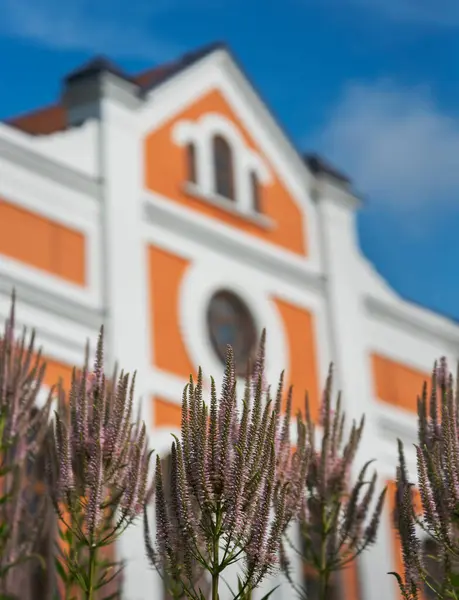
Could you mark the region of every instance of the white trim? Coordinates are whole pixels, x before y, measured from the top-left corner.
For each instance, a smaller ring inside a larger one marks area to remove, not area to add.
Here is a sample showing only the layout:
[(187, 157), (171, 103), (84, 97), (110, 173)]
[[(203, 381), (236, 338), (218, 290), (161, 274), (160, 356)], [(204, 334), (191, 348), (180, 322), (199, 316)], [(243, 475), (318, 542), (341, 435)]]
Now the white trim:
[(316, 208), (311, 200), (311, 185), (313, 180), (307, 168), (277, 126), (264, 105), (259, 100), (226, 53), (216, 52), (192, 66), (148, 94), (145, 104), (137, 112), (137, 125), (140, 135), (145, 136), (151, 134), (212, 91), (219, 91), (240, 120), (242, 127), (255, 142), (259, 152), (264, 158), (271, 172), (275, 172), (304, 216), (304, 227), (309, 249), (308, 257), (304, 259), (314, 268), (319, 269), (319, 261)]
[(266, 374), (268, 382), (277, 380), (283, 367), (288, 369), (289, 355), (284, 328), (281, 318), (259, 281), (255, 281), (251, 272), (238, 265), (237, 267), (219, 257), (218, 261), (209, 257), (190, 267), (182, 281), (179, 298), (179, 317), (185, 343), (195, 366), (202, 366), (204, 372), (212, 375), (220, 387), (223, 367), (214, 352), (208, 339), (206, 316), (208, 304), (213, 294), (220, 289), (228, 289), (238, 295), (248, 307), (254, 319), (258, 333), (263, 328), (267, 329)]
[(240, 260), (244, 264), (252, 264), (264, 272), (270, 271), (278, 277), (296, 284), (322, 290), (324, 289), (324, 278), (317, 270), (315, 265), (311, 263), (306, 259), (273, 243), (258, 239), (251, 235), (237, 230), (204, 215), (197, 214), (191, 209), (174, 203), (157, 193), (149, 192), (142, 195), (147, 236), (151, 226), (160, 227), (171, 234), (175, 233), (179, 235), (181, 239), (205, 242), (207, 246)]
[(86, 284), (82, 286), (4, 255), (0, 255), (0, 276), (19, 278), (26, 284), (43, 288), (51, 293), (74, 302), (76, 301), (90, 308), (97, 308), (101, 306), (101, 291), (99, 236), (99, 223), (100, 210), (98, 204), (91, 198), (38, 176), (20, 167), (4, 162), (0, 158), (0, 197), (13, 206), (23, 209), (50, 220), (54, 223), (64, 226), (84, 236), (85, 244), (85, 272)]
[(419, 307), (404, 300), (396, 298), (391, 302), (385, 301), (368, 294), (365, 300), (365, 304), (369, 315), (377, 318), (379, 322), (390, 325), (396, 328), (402, 328), (408, 333), (413, 333), (418, 337), (422, 336), (430, 340), (434, 340), (448, 344), (454, 347), (459, 355), (459, 324), (454, 321), (432, 311)]
[(180, 120), (175, 123), (171, 131), (173, 142), (180, 146), (184, 146), (191, 143), (195, 146), (197, 181), (195, 187), (199, 190), (202, 196), (211, 198), (216, 195), (214, 162), (213, 157), (213, 140), (218, 134), (226, 140), (230, 148), (233, 165), (235, 192), (235, 198), (233, 202), (241, 214), (252, 215), (259, 215), (254, 208), (250, 180), (250, 176), (253, 172), (262, 186), (266, 186), (272, 184), (272, 177), (268, 167), (259, 154), (248, 147), (242, 135), (236, 125), (228, 119), (217, 113), (210, 112), (203, 115), (196, 121)]
[(244, 212), (236, 201), (228, 199), (213, 192), (208, 193), (202, 190), (197, 184), (190, 182), (186, 182), (183, 187), (186, 194), (190, 196), (204, 201), (217, 207), (222, 210), (234, 215), (239, 216), (252, 223), (264, 229), (271, 230), (276, 228), (277, 224), (270, 218), (263, 214), (254, 211), (248, 212)]
[[(46, 343), (46, 349), (48, 345), (57, 344), (57, 349), (62, 346), (62, 350), (56, 350), (58, 357), (61, 353), (65, 355), (66, 351), (72, 348), (84, 349), (87, 338), (94, 344), (99, 330), (86, 327), (66, 319), (44, 310), (37, 306), (33, 306), (23, 303), (19, 295), (16, 301), (16, 322), (21, 328), (24, 326), (30, 331), (35, 328), (37, 335), (37, 344)], [(4, 321), (9, 316), (11, 305), (11, 296), (0, 294), (0, 320)]]
[(145, 374), (145, 383), (149, 394), (151, 398), (157, 396), (164, 400), (176, 405), (181, 406), (184, 387), (188, 382), (187, 378), (178, 376), (174, 374), (169, 373), (157, 368), (152, 368)]
[(181, 433), (179, 429), (171, 427), (161, 427), (159, 428), (154, 428), (152, 431), (151, 440), (152, 440), (151, 444), (156, 453), (162, 458), (170, 453), (170, 450), (172, 443), (174, 440), (173, 436), (180, 438)]

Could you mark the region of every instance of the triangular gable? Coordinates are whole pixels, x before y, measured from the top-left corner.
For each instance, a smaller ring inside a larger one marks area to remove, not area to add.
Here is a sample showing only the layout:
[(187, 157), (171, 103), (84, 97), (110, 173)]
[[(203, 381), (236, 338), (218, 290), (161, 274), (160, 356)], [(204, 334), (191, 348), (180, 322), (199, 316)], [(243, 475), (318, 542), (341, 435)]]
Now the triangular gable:
[[(203, 126), (210, 127), (209, 120), (225, 120), (237, 130), (236, 134), (259, 156), (262, 167), (259, 173), (262, 179), (263, 166), (267, 168), (271, 185), (278, 185), (274, 195), (279, 206), (279, 216), (283, 224), (285, 240), (290, 236), (290, 244), (280, 244), (296, 253), (317, 257), (317, 236), (316, 217), (311, 197), (313, 178), (307, 166), (290, 141), (282, 131), (262, 100), (255, 91), (228, 51), (218, 48), (148, 92), (145, 98), (145, 104), (139, 111), (139, 126), (148, 140), (146, 153), (147, 187), (165, 197), (171, 197), (173, 187), (176, 191), (184, 177), (184, 158), (171, 152), (169, 159), (164, 156), (164, 165), (159, 165), (161, 148), (165, 149), (168, 136), (176, 143), (185, 143), (186, 137), (183, 131), (196, 125), (199, 120)], [(264, 232), (260, 237), (275, 238), (268, 241), (279, 242), (279, 234)], [(156, 170), (162, 173), (160, 186), (157, 176), (151, 175)], [(270, 230), (277, 230), (279, 225), (276, 219)], [(297, 236), (304, 236), (302, 250)], [(180, 172), (171, 173), (175, 166)], [(182, 122), (181, 132), (178, 122)], [(249, 228), (256, 229), (252, 223)], [(158, 142), (153, 140), (158, 135)]]

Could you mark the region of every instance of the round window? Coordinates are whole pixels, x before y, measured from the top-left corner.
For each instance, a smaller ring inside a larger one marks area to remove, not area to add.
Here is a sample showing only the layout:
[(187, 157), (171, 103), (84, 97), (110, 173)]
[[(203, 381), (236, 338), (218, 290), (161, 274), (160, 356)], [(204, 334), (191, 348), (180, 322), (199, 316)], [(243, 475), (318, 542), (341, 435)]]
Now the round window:
[(257, 340), (257, 330), (252, 316), (246, 304), (235, 294), (226, 290), (222, 290), (215, 293), (210, 300), (207, 313), (207, 321), (210, 339), (213, 347), (221, 363), (225, 364), (227, 344), (232, 346), (234, 355), (236, 375), (245, 376), (249, 359), (253, 358), (256, 350)]

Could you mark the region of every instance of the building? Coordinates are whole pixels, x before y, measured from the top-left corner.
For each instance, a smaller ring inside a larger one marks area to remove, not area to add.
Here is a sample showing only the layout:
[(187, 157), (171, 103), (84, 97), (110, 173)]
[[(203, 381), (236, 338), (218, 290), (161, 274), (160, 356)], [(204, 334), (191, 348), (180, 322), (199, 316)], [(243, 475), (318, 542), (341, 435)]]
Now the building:
[[(182, 389), (187, 377), (201, 365), (208, 376), (221, 374), (221, 345), (232, 340), (241, 362), (249, 355), (262, 326), (268, 330), (268, 380), (275, 382), (283, 367), (296, 390), (295, 401), (301, 407), (305, 388), (316, 408), (329, 363), (333, 359), (348, 416), (359, 419), (363, 411), (368, 415), (361, 456), (377, 458), (382, 482), (393, 480), (397, 457), (395, 438), (400, 437), (406, 444), (410, 468), (415, 478), (415, 464), (411, 444), (416, 436), (415, 399), (436, 358), (444, 355), (453, 363), (459, 356), (459, 324), (402, 299), (378, 274), (359, 249), (355, 223), (359, 202), (348, 179), (317, 157), (299, 155), (226, 47), (215, 45), (136, 76), (127, 75), (106, 60), (94, 60), (66, 77), (57, 104), (0, 123), (0, 313), (5, 318), (13, 285), (17, 291), (19, 324), (35, 327), (49, 363), (47, 384), (61, 376), (68, 383), (72, 364), (81, 364), (87, 337), (95, 341), (101, 322), (106, 325), (108, 362), (117, 359), (125, 370), (138, 370), (138, 391), (154, 448), (167, 453), (171, 431), (178, 429)], [(388, 572), (401, 567), (388, 505), (377, 544), (343, 580), (342, 600), (394, 600), (399, 596)], [(118, 549), (128, 560), (125, 593), (129, 600), (161, 598), (160, 582), (146, 567), (141, 528), (126, 532)], [(285, 585), (272, 598), (290, 597)]]

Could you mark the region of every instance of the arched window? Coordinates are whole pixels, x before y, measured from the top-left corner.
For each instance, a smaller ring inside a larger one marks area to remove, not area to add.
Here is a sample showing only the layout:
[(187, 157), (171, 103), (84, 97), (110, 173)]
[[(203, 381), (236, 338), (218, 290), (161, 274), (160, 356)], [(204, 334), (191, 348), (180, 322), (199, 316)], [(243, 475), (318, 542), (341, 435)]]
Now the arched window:
[(250, 174), (250, 182), (251, 186), (252, 200), (253, 210), (256, 212), (261, 212), (261, 193), (260, 184), (256, 173), (252, 171)]
[(235, 200), (234, 187), (234, 172), (232, 151), (227, 141), (222, 136), (218, 135), (213, 138), (213, 152), (215, 180), (215, 192), (220, 195), (228, 199)]
[(188, 182), (193, 183), (197, 183), (196, 156), (196, 149), (195, 144), (189, 143), (186, 147), (186, 168), (187, 178)]

